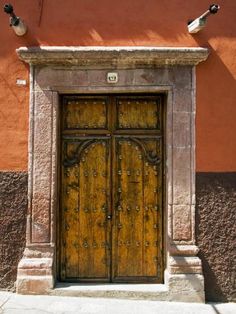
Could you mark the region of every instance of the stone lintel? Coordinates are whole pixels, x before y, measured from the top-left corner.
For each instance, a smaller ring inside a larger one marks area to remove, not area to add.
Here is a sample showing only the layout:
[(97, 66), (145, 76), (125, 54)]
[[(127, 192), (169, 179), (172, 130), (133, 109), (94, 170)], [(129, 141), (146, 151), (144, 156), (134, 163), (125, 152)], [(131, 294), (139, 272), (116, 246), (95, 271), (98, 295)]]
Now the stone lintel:
[(192, 47), (99, 47), (92, 46), (86, 47), (79, 47), (75, 46), (71, 47), (55, 47), (42, 46), (38, 47), (22, 47), (16, 50), (17, 53), (20, 59), (25, 62), (34, 65), (44, 65), (42, 66), (53, 64), (57, 65), (86, 67), (88, 69), (89, 67), (98, 68), (103, 68), (107, 66), (110, 68), (136, 68), (138, 67), (147, 68), (172, 65), (196, 65), (200, 62), (206, 60), (209, 54), (209, 50), (206, 48)]

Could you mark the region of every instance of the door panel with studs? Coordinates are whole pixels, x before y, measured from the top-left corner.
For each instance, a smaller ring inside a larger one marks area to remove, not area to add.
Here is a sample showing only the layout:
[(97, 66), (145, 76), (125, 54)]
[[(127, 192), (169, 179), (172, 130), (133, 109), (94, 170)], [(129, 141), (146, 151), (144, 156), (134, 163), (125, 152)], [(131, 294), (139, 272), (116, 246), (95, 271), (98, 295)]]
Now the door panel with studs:
[(151, 280), (161, 276), (161, 246), (162, 220), (160, 210), (162, 202), (160, 195), (162, 185), (161, 172), (161, 154), (161, 138), (133, 137), (120, 137), (116, 138), (116, 147), (114, 159), (116, 160), (116, 164), (114, 174), (115, 190), (114, 188), (115, 210), (115, 221), (113, 233), (113, 245), (114, 279), (117, 281), (130, 277), (137, 278), (147, 277)]
[(60, 279), (70, 281), (153, 282), (162, 282), (163, 275), (162, 236), (162, 199), (163, 175), (162, 170), (163, 148), (163, 126), (161, 96), (150, 96), (100, 95), (98, 96), (63, 96), (61, 143), (62, 158), (61, 175), (60, 228), (59, 232), (60, 244)]
[(108, 117), (107, 98), (101, 97), (86, 98), (80, 97), (82, 98), (72, 99), (67, 101), (66, 106), (63, 107), (63, 126), (65, 130), (68, 129), (74, 130), (79, 129), (83, 130), (92, 129), (107, 129), (108, 125)]
[(63, 212), (62, 219), (63, 245), (62, 252), (64, 260), (64, 265), (61, 276), (65, 279), (82, 279), (99, 278), (103, 280), (109, 279), (110, 249), (110, 239), (109, 241), (110, 226), (107, 222), (107, 212), (110, 202), (110, 197), (109, 193), (110, 189), (110, 140), (106, 138), (86, 139), (64, 140), (63, 161), (62, 207)]
[(159, 130), (161, 126), (160, 123), (160, 117), (161, 111), (159, 99), (152, 98), (146, 99), (148, 98), (142, 98), (136, 99), (138, 98), (124, 97), (119, 97), (116, 104), (117, 114), (117, 129), (134, 129), (139, 130), (137, 129), (150, 130)]

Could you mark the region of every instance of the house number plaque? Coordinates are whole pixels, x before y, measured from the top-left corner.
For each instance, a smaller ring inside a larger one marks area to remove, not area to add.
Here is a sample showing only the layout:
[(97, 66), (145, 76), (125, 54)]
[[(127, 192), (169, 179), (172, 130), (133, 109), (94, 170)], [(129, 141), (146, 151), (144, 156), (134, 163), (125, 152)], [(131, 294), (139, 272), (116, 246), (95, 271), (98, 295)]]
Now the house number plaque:
[(112, 72), (108, 73), (107, 74), (107, 83), (113, 84), (118, 82), (118, 73)]

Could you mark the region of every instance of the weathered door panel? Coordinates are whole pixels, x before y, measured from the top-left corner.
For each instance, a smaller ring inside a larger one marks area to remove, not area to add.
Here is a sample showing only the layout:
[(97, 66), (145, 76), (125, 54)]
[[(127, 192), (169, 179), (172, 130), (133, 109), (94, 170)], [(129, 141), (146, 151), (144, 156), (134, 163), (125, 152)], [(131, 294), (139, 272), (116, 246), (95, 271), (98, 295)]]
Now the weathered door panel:
[(63, 110), (63, 130), (89, 130), (94, 129), (98, 130), (99, 129), (103, 130), (108, 128), (108, 97), (96, 96), (98, 97), (85, 97), (73, 98), (68, 100), (64, 103)]
[(114, 193), (114, 200), (115, 208), (113, 238), (113, 281), (132, 280), (160, 280), (162, 268), (161, 257), (161, 247), (162, 219), (160, 210), (162, 203), (160, 196), (160, 192), (162, 184), (161, 153), (161, 138), (133, 137), (117, 137), (115, 140), (115, 170), (113, 176), (115, 184)]
[(63, 279), (82, 279), (80, 280), (92, 279), (109, 280), (110, 276), (110, 226), (107, 217), (110, 206), (110, 140), (106, 138), (89, 138), (85, 139), (69, 141), (64, 141), (63, 178), (62, 205), (63, 213), (63, 223), (62, 227), (63, 237), (63, 250), (64, 266), (62, 270), (62, 275)]
[(143, 97), (117, 97), (116, 102), (116, 113), (117, 111), (116, 128), (118, 129), (141, 130), (146, 131), (144, 132), (151, 131), (156, 131), (160, 130), (161, 126), (161, 106), (159, 97)]

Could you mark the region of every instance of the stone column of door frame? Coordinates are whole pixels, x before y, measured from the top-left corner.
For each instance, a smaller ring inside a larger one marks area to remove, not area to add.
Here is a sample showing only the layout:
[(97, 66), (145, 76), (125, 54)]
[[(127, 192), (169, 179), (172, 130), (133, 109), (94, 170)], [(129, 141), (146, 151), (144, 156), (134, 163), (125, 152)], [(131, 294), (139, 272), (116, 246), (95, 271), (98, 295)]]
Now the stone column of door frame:
[(26, 246), (23, 257), (18, 265), (16, 288), (17, 293), (26, 294), (47, 294), (54, 286), (56, 275), (55, 259), (56, 249), (55, 245), (56, 241), (56, 228), (57, 192), (57, 169), (58, 119), (58, 114), (59, 108), (58, 93), (51, 90), (45, 91), (39, 91), (35, 90), (35, 68), (31, 64), (30, 69), (30, 95), (29, 130), (28, 159), (28, 210), (27, 217)]
[[(172, 57), (168, 58), (169, 48), (166, 48), (166, 56), (156, 60), (157, 64), (163, 68), (163, 77), (157, 76), (155, 87), (143, 82), (141, 78), (146, 76), (140, 75), (139, 70), (135, 68), (136, 62), (142, 61), (142, 67), (149, 69), (152, 62), (149, 49), (146, 58), (142, 51), (140, 59), (139, 50), (137, 59), (128, 58), (125, 63), (122, 57), (121, 62), (121, 67), (137, 71), (140, 82), (132, 81), (133, 86), (112, 88), (106, 84), (102, 87), (100, 83), (94, 87), (89, 84), (81, 86), (70, 87), (72, 77), (68, 65), (74, 62), (77, 67), (79, 61), (86, 74), (90, 67), (91, 60), (100, 65), (104, 75), (104, 69), (108, 68), (101, 65), (101, 53), (94, 57), (93, 52), (89, 51), (88, 68), (84, 64), (84, 51), (69, 55), (68, 51), (60, 53), (60, 49), (56, 49), (55, 58), (50, 49), (46, 53), (46, 58), (43, 49), (28, 51), (24, 47), (19, 54), (24, 61), (38, 65), (38, 70), (42, 66), (50, 64), (63, 65), (62, 74), (59, 80), (53, 68), (47, 73), (50, 84), (44, 76), (44, 88), (39, 87), (35, 81), (35, 68), (31, 66), (30, 130), (29, 159), (29, 205), (27, 235), (27, 246), (23, 257), (18, 266), (17, 287), (17, 293), (46, 293), (53, 288), (55, 277), (55, 241), (56, 193), (57, 137), (58, 103), (58, 92), (73, 92), (85, 90), (89, 92), (125, 92), (137, 90), (145, 92), (164, 91), (168, 92), (167, 133), (167, 199), (166, 203), (168, 226), (166, 234), (167, 267), (165, 274), (165, 284), (169, 286), (168, 299), (187, 301), (204, 301), (203, 279), (200, 260), (196, 257), (197, 251), (194, 232), (195, 198), (194, 192), (195, 182), (195, 127), (194, 123), (195, 115), (195, 65), (199, 62), (205, 60), (208, 54), (205, 49), (199, 57), (197, 49), (193, 47), (193, 58), (189, 57), (190, 48), (186, 49), (186, 59), (182, 60), (178, 54), (178, 48), (175, 48), (178, 58)], [(176, 179), (181, 173), (181, 163), (186, 159), (188, 168), (183, 171), (185, 175), (180, 183), (176, 183)], [(108, 54), (111, 53), (111, 57), (108, 62), (113, 70), (119, 70), (119, 64), (114, 67), (114, 51), (108, 49)], [(171, 68), (175, 65), (190, 65), (193, 69), (190, 76), (183, 67)], [(184, 98), (190, 110), (184, 111), (180, 99)], [(38, 178), (34, 160), (42, 171)], [(187, 86), (182, 86), (185, 81), (182, 74), (187, 75)], [(181, 221), (182, 216), (187, 224), (187, 229)], [(58, 89), (58, 79), (61, 85), (61, 90)], [(115, 54), (119, 53), (119, 49), (115, 47)], [(179, 51), (184, 59), (183, 49)], [(43, 133), (44, 141), (38, 135)], [(181, 133), (186, 127), (188, 132)], [(169, 62), (169, 69), (164, 65)], [(90, 76), (97, 75), (97, 70)], [(191, 186), (187, 185), (190, 178)], [(85, 48), (85, 55), (89, 49)], [(129, 49), (125, 53), (133, 52)], [(37, 139), (33, 135), (37, 133)], [(72, 48), (72, 52), (77, 50)], [(182, 148), (185, 153), (181, 153)], [(181, 115), (177, 114), (180, 110)]]
[[(195, 67), (192, 67), (191, 84), (191, 90), (174, 87), (173, 94), (169, 93), (168, 103), (167, 122), (172, 125), (167, 125), (167, 168), (169, 173), (167, 176), (167, 199), (166, 199), (168, 211), (168, 224), (166, 236), (167, 250), (167, 267), (165, 271), (165, 282), (168, 286), (170, 300), (186, 301), (193, 302), (204, 302), (205, 298), (204, 289), (204, 278), (202, 274), (202, 269), (201, 260), (196, 256), (198, 252), (198, 248), (195, 241), (195, 126), (196, 104), (196, 80)], [(190, 110), (185, 112), (182, 107), (183, 105), (179, 99), (184, 99), (186, 109), (188, 104)], [(188, 171), (181, 171), (186, 167)], [(189, 132), (183, 131), (187, 129)]]

